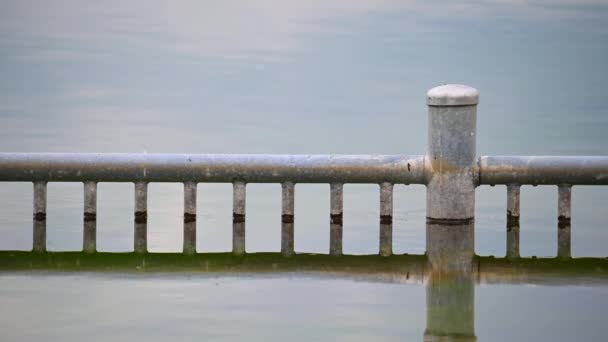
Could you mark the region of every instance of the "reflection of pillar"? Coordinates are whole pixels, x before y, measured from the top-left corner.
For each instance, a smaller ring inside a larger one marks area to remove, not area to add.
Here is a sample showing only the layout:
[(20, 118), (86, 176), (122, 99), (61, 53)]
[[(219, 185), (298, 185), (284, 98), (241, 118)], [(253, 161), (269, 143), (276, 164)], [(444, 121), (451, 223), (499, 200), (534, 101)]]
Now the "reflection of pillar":
[(427, 315), (427, 323), (424, 335), (424, 341), (476, 341), (474, 322), (475, 286), (472, 274), (453, 275), (449, 276), (431, 273), (427, 283), (426, 295)]
[(473, 261), (474, 255), (474, 225), (472, 222), (467, 224), (451, 225), (427, 223), (427, 254), (430, 271), (428, 272), (426, 297), (427, 307), (427, 326), (424, 337), (424, 341), (475, 341), (474, 318), (474, 294), (475, 290)]

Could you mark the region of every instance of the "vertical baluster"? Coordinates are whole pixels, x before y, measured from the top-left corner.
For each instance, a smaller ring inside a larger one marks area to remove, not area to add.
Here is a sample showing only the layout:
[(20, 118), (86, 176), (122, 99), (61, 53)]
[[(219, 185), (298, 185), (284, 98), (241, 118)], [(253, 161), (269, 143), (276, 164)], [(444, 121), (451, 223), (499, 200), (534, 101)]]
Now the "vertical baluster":
[(284, 182), (282, 185), (282, 199), (281, 232), (281, 251), (284, 256), (290, 256), (294, 254), (294, 205), (295, 187), (293, 182)]
[(96, 230), (97, 196), (97, 183), (92, 181), (86, 181), (84, 184), (84, 202), (83, 223), (84, 227), (83, 236), (83, 251), (89, 253), (94, 253), (96, 250)]
[(196, 216), (197, 184), (193, 182), (186, 182), (184, 185), (184, 220), (183, 243), (183, 254), (196, 254)]
[(519, 258), (520, 254), (519, 246), (520, 244), (520, 184), (507, 184), (507, 239), (506, 254), (507, 258)]
[(558, 188), (558, 248), (557, 255), (561, 258), (571, 258), (571, 185), (559, 185)]
[(147, 253), (147, 182), (136, 182), (134, 194), (135, 194), (134, 227), (134, 251), (137, 253)]
[(43, 181), (36, 181), (33, 185), (34, 194), (33, 203), (33, 251), (38, 252), (46, 252), (46, 223), (47, 201), (47, 183)]
[(392, 243), (393, 221), (393, 184), (386, 182), (380, 183), (380, 216), (379, 249), (380, 256), (390, 256), (392, 253)]
[(343, 184), (337, 183), (332, 183), (330, 186), (330, 255), (342, 255), (343, 227)]
[(245, 220), (246, 198), (246, 183), (238, 181), (233, 183), (233, 253), (240, 256), (246, 252), (245, 237)]

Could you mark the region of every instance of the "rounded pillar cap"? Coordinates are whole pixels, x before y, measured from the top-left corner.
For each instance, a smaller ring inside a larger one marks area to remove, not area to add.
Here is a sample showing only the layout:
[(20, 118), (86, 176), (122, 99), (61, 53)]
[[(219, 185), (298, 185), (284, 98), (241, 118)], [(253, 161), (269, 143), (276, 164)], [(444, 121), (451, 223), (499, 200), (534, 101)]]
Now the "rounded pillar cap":
[(448, 84), (432, 88), (427, 93), (427, 105), (432, 106), (456, 106), (477, 105), (479, 101), (479, 91), (469, 86), (458, 84)]

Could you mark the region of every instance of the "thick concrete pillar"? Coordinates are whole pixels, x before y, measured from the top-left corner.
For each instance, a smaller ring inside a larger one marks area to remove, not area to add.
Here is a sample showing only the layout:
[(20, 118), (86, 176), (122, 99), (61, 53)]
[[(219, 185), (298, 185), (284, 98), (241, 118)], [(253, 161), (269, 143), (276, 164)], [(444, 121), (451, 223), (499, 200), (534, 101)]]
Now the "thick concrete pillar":
[(426, 227), (426, 249), (427, 259), (430, 264), (429, 266), (435, 273), (448, 274), (465, 274), (472, 273), (474, 268), (473, 263), (474, 255), (474, 227), (473, 223), (463, 224), (458, 225), (452, 224), (447, 225), (427, 222)]
[(428, 148), (425, 163), (427, 182), (427, 222), (443, 224), (468, 224), (474, 220), (475, 210), (475, 195), (477, 159), (476, 152), (476, 119), (479, 94), (476, 89), (463, 85), (452, 84), (436, 87), (428, 91), (427, 95), (428, 115)]
[(428, 116), (428, 148), (425, 163), (425, 170), (427, 185), (427, 226), (426, 230), (427, 254), (430, 270), (430, 274), (427, 285), (427, 325), (424, 341), (439, 341), (450, 340), (475, 341), (474, 318), (474, 234), (475, 194), (477, 165), (476, 146), (476, 116), (479, 94), (476, 89), (462, 85), (444, 85), (429, 90), (427, 94)]

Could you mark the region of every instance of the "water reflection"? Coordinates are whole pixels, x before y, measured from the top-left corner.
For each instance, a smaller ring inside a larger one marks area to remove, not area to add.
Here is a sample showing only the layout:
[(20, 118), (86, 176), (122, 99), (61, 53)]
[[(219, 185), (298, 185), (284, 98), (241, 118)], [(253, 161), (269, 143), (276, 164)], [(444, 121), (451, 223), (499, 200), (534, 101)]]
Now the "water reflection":
[(474, 314), (475, 298), (474, 245), (474, 223), (450, 225), (427, 223), (426, 227), (428, 264), (430, 268), (427, 274), (426, 293), (427, 317), (427, 323), (423, 341), (475, 341)]
[(432, 273), (427, 281), (426, 290), (427, 321), (424, 336), (424, 341), (475, 341), (475, 285), (472, 273), (466, 274), (446, 276), (446, 274)]
[[(21, 259), (21, 269), (48, 269), (56, 266), (58, 270), (97, 270), (107, 264), (110, 256), (114, 257), (111, 262), (116, 265), (116, 270), (137, 268), (137, 272), (176, 271), (188, 271), (188, 279), (179, 279), (178, 284), (187, 284), (191, 279), (205, 279), (205, 275), (193, 276), (192, 271), (206, 273), (216, 277), (224, 272), (253, 275), (274, 273), (276, 278), (288, 278), (275, 272), (294, 272), (303, 276), (298, 276), (299, 281), (307, 282), (309, 277), (320, 274), (323, 281), (363, 280), (366, 284), (378, 282), (373, 288), (383, 288), (382, 283), (405, 283), (425, 286), (426, 294), (425, 308), (426, 316), (425, 329), (417, 335), (425, 341), (476, 341), (476, 293), (478, 284), (532, 284), (565, 286), (578, 285), (599, 285), (603, 288), (608, 282), (608, 260), (596, 258), (503, 258), (479, 257), (474, 254), (474, 224), (449, 225), (427, 224), (427, 255), (394, 255), (388, 258), (377, 255), (361, 256), (346, 255), (338, 258), (329, 255), (297, 254), (286, 259), (279, 253), (259, 253), (236, 257), (230, 253), (186, 255), (153, 253), (148, 255), (99, 253), (95, 255), (90, 255), (73, 252), (50, 254), (46, 260), (44, 255), (24, 252), (0, 252), (0, 266), (5, 266), (17, 259)], [(399, 286), (394, 296), (402, 296), (411, 291), (412, 286)], [(145, 276), (139, 274), (133, 278), (144, 282), (151, 277), (156, 280), (158, 276)], [(573, 296), (580, 297), (579, 291), (572, 291)], [(375, 294), (371, 302), (381, 301)], [(400, 311), (408, 304), (403, 303)], [(351, 287), (345, 286), (343, 291)]]
[[(192, 331), (193, 336), (207, 336), (212, 328), (214, 336), (232, 340), (232, 331), (212, 327), (229, 321), (255, 337), (286, 333), (302, 328), (302, 322), (310, 322), (306, 326), (315, 326), (315, 334), (330, 337), (338, 328), (341, 335), (368, 333), (365, 338), (377, 340), (401, 338), (428, 341), (475, 341), (477, 336), (488, 336), (488, 324), (476, 324), (486, 311), (509, 317), (528, 317), (526, 323), (535, 321), (525, 308), (514, 308), (516, 304), (493, 307), (505, 291), (505, 285), (479, 288), (477, 284), (534, 284), (559, 286), (518, 286), (513, 297), (513, 302), (534, 303), (539, 307), (549, 304), (547, 295), (559, 287), (568, 290), (567, 295), (559, 294), (560, 305), (577, 305), (582, 312), (564, 310), (558, 319), (563, 320), (565, 315), (593, 318), (601, 310), (608, 277), (608, 259), (573, 259), (551, 258), (543, 259), (478, 257), (473, 254), (473, 225), (427, 225), (428, 255), (360, 256), (347, 255), (337, 258), (329, 255), (299, 254), (286, 258), (279, 253), (263, 253), (234, 257), (231, 253), (187, 255), (154, 253), (149, 255), (113, 254), (113, 270), (134, 269), (134, 263), (140, 265), (134, 274), (78, 274), (0, 273), (0, 301), (15, 310), (30, 308), (41, 300), (45, 303), (32, 318), (37, 328), (27, 334), (44, 333), (57, 327), (56, 319), (62, 319), (71, 313), (71, 303), (78, 303), (78, 325), (85, 331), (98, 331), (109, 324), (131, 330), (134, 336), (146, 335), (151, 323), (141, 316), (163, 317), (164, 323), (172, 304), (186, 317), (207, 317), (211, 324), (198, 331), (199, 324), (174, 318), (169, 325), (156, 322), (155, 330), (170, 331), (179, 323), (182, 331)], [(52, 253), (48, 255), (0, 251), (0, 268), (22, 257), (22, 271), (33, 268), (82, 271), (105, 269), (111, 254)], [(273, 325), (284, 327), (284, 333), (260, 325), (253, 317), (272, 317)], [(114, 312), (116, 307), (129, 313), (123, 322), (112, 315), (89, 318), (104, 312)], [(602, 326), (596, 324), (582, 335), (594, 336)], [(580, 327), (590, 323), (568, 320), (568, 327)], [(21, 314), (13, 312), (1, 317), (12, 322)], [(156, 271), (183, 271), (187, 274), (155, 274)], [(82, 340), (84, 336), (76, 333), (69, 340)], [(602, 285), (578, 289), (570, 285)], [(523, 322), (521, 329), (538, 329)], [(16, 336), (16, 330), (8, 328), (9, 336)], [(426, 301), (421, 302), (425, 286)], [(139, 304), (124, 307), (124, 302)], [(594, 303), (582, 305), (592, 299)]]

